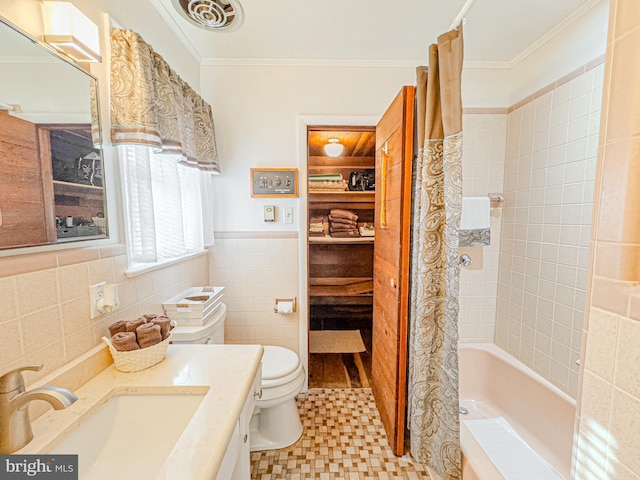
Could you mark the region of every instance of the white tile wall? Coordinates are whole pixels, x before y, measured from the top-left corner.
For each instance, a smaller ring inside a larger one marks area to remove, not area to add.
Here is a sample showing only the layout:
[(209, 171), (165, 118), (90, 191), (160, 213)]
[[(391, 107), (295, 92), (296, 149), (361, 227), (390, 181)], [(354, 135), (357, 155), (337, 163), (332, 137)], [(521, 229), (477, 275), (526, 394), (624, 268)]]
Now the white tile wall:
[(505, 195), (500, 256), (496, 332), (496, 343), (575, 398), (578, 384), (578, 360), (580, 355), (589, 255), (589, 244), (603, 77), (603, 69), (601, 65), (509, 113), (504, 185)]
[[(268, 233), (261, 232), (257, 234), (245, 233), (219, 234), (215, 245), (210, 253), (210, 279), (212, 284), (225, 286), (224, 302), (227, 306), (227, 316), (225, 328), (225, 343), (253, 343), (282, 346), (299, 353), (299, 312), (288, 315), (274, 313), (273, 309), (275, 298), (290, 298), (298, 296), (298, 237), (281, 238), (279, 233), (271, 234), (272, 238), (264, 238)], [(243, 238), (218, 238), (220, 237), (245, 237)]]
[[(108, 334), (107, 326), (118, 320), (132, 320), (145, 313), (162, 313), (162, 302), (193, 285), (206, 285), (208, 281), (207, 263), (206, 256), (201, 256), (129, 279), (124, 274), (126, 267), (126, 256), (120, 255), (70, 265), (0, 278), (0, 333), (0, 373), (27, 363), (44, 363), (44, 369), (40, 372), (27, 375), (26, 381), (30, 383), (48, 374), (99, 344), (102, 336)], [(88, 287), (102, 281), (119, 284), (120, 307), (117, 311), (91, 319)]]
[[(467, 253), (472, 259), (472, 265), (461, 269), (460, 278), (460, 310), (458, 323), (461, 342), (494, 342), (497, 282), (501, 231), (501, 208), (492, 208), (491, 213), (491, 245), (487, 247), (478, 247), (462, 248), (460, 254)], [(507, 114), (464, 114), (463, 119), (463, 196), (485, 196), (489, 193), (502, 193), (507, 131)]]

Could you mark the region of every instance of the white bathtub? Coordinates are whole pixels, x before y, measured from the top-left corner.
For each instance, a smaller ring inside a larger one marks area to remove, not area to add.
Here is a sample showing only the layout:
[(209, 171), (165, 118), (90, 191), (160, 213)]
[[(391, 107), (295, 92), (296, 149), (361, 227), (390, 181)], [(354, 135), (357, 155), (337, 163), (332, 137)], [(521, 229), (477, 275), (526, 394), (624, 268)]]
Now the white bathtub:
[[(465, 480), (500, 480), (504, 478), (486, 453), (491, 449), (496, 454), (512, 460), (512, 468), (522, 471), (534, 470), (523, 464), (522, 454), (537, 457), (519, 442), (505, 442), (498, 446), (492, 430), (486, 436), (490, 439), (481, 446), (469, 427), (498, 428), (507, 422), (515, 431), (542, 459), (538, 466), (545, 462), (557, 473), (559, 478), (569, 479), (570, 475), (575, 411), (575, 401), (494, 344), (459, 344), (460, 386), (460, 406), (468, 410), (468, 414), (461, 416), (461, 443), (463, 454), (463, 472)], [(513, 443), (521, 446), (519, 452), (508, 451)], [(472, 421), (486, 419), (480, 423)], [(530, 475), (524, 478), (534, 478)]]

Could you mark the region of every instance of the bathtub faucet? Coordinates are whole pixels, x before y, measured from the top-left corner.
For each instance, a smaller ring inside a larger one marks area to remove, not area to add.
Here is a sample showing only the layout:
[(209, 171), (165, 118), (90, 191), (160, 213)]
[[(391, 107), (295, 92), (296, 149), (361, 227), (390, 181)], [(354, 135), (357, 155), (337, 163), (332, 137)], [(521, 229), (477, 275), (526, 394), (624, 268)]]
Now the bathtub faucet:
[(0, 454), (10, 454), (25, 446), (33, 439), (33, 435), (29, 413), (29, 403), (34, 400), (43, 400), (51, 404), (54, 409), (58, 410), (66, 408), (75, 402), (78, 398), (73, 393), (66, 389), (52, 386), (43, 386), (26, 392), (22, 371), (28, 370), (35, 371), (41, 371), (43, 364), (20, 367), (8, 372), (0, 377)]

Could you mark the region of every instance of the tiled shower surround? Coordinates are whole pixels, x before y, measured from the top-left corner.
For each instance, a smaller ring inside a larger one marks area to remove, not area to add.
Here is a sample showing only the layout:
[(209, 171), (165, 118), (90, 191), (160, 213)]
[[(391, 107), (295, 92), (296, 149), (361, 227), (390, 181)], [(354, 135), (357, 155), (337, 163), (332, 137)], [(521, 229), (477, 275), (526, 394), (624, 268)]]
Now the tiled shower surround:
[(505, 199), (501, 241), (496, 326), (496, 343), (567, 393), (576, 397), (583, 326), (589, 257), (589, 245), (602, 94), (603, 68), (601, 64), (550, 90), (509, 113), (504, 189)]
[[(494, 342), (497, 282), (498, 278), (498, 258), (500, 247), (501, 225), (501, 208), (491, 208), (491, 245), (484, 247), (474, 247), (462, 248), (460, 254), (467, 253), (472, 258), (472, 266), (460, 269), (460, 294), (459, 333), (461, 342)], [(482, 113), (472, 113), (473, 109), (463, 114), (463, 195), (468, 197), (479, 196), (485, 197), (490, 193), (501, 193), (503, 189), (503, 181), (507, 128), (507, 114), (499, 111), (486, 111)]]

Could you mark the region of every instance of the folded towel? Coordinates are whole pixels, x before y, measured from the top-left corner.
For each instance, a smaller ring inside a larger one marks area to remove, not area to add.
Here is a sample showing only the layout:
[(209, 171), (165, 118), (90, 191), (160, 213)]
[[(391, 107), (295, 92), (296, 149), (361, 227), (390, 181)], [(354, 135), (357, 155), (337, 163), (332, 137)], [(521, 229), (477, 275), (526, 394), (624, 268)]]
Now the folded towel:
[(318, 223), (322, 224), (324, 221), (324, 217), (320, 216), (313, 216), (315, 217), (311, 217), (309, 221), (311, 223)]
[(309, 181), (309, 189), (312, 190), (331, 191), (335, 190), (338, 191), (344, 191), (348, 189), (348, 185), (346, 180), (339, 181)]
[(354, 226), (348, 225), (336, 224), (332, 224), (329, 229), (330, 232), (337, 231), (352, 231), (357, 230), (357, 226), (353, 225)]
[(125, 332), (127, 331), (126, 326), (126, 321), (118, 321), (108, 326), (109, 332), (111, 337), (112, 336), (116, 334), (116, 333)]
[(357, 221), (358, 217), (355, 213), (346, 210), (338, 209), (332, 209), (330, 212), (331, 216), (337, 218), (341, 218), (350, 220), (355, 221)]
[(139, 326), (136, 331), (137, 338), (140, 348), (144, 348), (149, 347), (161, 342), (162, 340), (161, 326), (151, 323), (146, 323)]
[(348, 219), (339, 217), (335, 217), (330, 215), (329, 219), (332, 224), (337, 224), (335, 223), (350, 225), (356, 226), (357, 222), (353, 220)]
[(126, 331), (129, 332), (136, 332), (137, 328), (141, 325), (145, 323), (146, 323), (146, 319), (143, 317), (138, 318), (138, 319), (126, 322)]
[(159, 325), (161, 328), (162, 340), (166, 339), (170, 330), (170, 318), (165, 316), (157, 316), (159, 317), (155, 317), (152, 321), (155, 325)]
[(342, 231), (332, 232), (330, 233), (331, 237), (338, 238), (342, 238), (359, 237), (358, 231), (356, 230), (353, 230), (349, 231)]
[(309, 234), (310, 237), (324, 237), (325, 235), (324, 231), (320, 232), (316, 232), (310, 231)]
[(343, 180), (343, 178), (342, 174), (338, 173), (326, 173), (324, 174), (309, 174), (308, 177), (310, 181), (338, 181)]
[(111, 337), (111, 342), (114, 347), (119, 351), (131, 351), (140, 349), (139, 345), (136, 341), (136, 334), (133, 332), (119, 332)]

